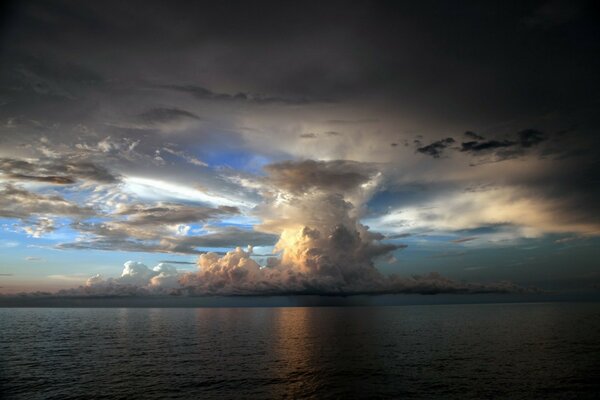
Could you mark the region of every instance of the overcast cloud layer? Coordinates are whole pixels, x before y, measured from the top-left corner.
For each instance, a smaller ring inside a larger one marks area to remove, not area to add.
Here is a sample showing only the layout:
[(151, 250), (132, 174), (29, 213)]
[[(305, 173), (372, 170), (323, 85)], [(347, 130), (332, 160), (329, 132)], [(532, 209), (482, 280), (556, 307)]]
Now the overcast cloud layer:
[[(131, 290), (201, 294), (438, 292), (512, 291), (531, 284), (557, 288), (577, 282), (593, 287), (599, 280), (597, 261), (600, 230), (600, 145), (598, 134), (600, 34), (594, 2), (537, 1), (512, 3), (319, 2), (295, 3), (261, 2), (226, 4), (163, 2), (98, 2), (6, 2), (0, 46), (0, 246), (6, 255), (0, 263), (0, 293), (80, 286), (73, 293)], [(118, 278), (119, 266), (129, 259), (127, 272)], [(198, 262), (198, 270), (171, 267)]]

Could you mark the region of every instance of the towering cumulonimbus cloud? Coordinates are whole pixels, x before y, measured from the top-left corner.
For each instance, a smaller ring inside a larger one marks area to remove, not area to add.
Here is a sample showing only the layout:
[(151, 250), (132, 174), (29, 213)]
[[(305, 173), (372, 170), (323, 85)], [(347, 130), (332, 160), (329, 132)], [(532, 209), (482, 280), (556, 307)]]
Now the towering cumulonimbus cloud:
[(262, 267), (251, 258), (252, 250), (246, 251), (239, 248), (221, 257), (213, 253), (201, 255), (198, 262), (199, 272), (184, 275), (181, 280), (182, 285), (193, 293), (245, 294), (274, 293), (340, 293), (375, 292), (386, 290), (389, 280), (374, 267), (375, 257), (385, 256), (403, 246), (381, 243), (383, 236), (372, 232), (359, 222), (363, 205), (377, 188), (381, 173), (368, 164), (345, 161), (308, 161), (286, 162), (266, 166), (269, 176), (263, 189), (263, 196), (267, 201), (257, 210), (263, 222), (256, 229), (280, 235), (274, 251), (280, 256), (268, 258), (266, 266)]

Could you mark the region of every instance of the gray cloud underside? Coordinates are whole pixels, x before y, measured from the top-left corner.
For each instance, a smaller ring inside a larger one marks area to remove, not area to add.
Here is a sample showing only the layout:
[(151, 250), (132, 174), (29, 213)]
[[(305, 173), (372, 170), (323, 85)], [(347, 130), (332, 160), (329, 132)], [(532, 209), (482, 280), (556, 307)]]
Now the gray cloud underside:
[(111, 251), (149, 252), (164, 253), (189, 254), (202, 254), (207, 251), (198, 248), (231, 248), (239, 245), (266, 246), (274, 245), (278, 237), (270, 234), (230, 227), (215, 229), (211, 232), (200, 235), (188, 236), (167, 236), (161, 231), (153, 231), (148, 235), (144, 233), (144, 238), (136, 238), (136, 232), (132, 232), (126, 229), (108, 229), (105, 225), (79, 224), (75, 226), (80, 232), (93, 235), (91, 237), (86, 237), (74, 242), (57, 244), (55, 248), (64, 249), (75, 249), (80, 250), (93, 249)]
[(77, 218), (84, 218), (96, 215), (97, 211), (90, 207), (82, 206), (67, 200), (57, 195), (45, 195), (39, 194), (22, 189), (9, 184), (0, 188), (0, 217), (8, 218), (27, 219), (31, 217), (42, 216), (67, 216)]
[(222, 206), (215, 208), (185, 205), (174, 203), (161, 202), (152, 206), (144, 204), (128, 204), (118, 208), (113, 215), (118, 216), (124, 216), (128, 218), (123, 224), (130, 226), (144, 226), (148, 225), (153, 226), (167, 224), (178, 224), (200, 222), (230, 215), (235, 215), (241, 213), (237, 207), (226, 206)]
[(118, 182), (119, 177), (111, 173), (104, 167), (91, 162), (79, 161), (73, 161), (63, 158), (55, 159), (49, 158), (30, 161), (20, 159), (0, 158), (0, 172), (6, 178), (21, 181), (33, 181), (60, 184), (72, 184), (79, 181), (105, 184)]
[(153, 108), (147, 111), (146, 111), (139, 115), (141, 119), (150, 123), (166, 123), (183, 119), (190, 118), (188, 119), (198, 120), (201, 118), (197, 115), (193, 113), (188, 111), (175, 108)]
[(354, 189), (360, 184), (367, 182), (371, 177), (377, 173), (377, 169), (373, 165), (343, 160), (330, 161), (326, 162), (322, 161), (307, 160), (300, 162), (284, 162), (265, 166), (265, 171), (269, 173), (270, 182), (277, 188), (295, 193), (300, 193), (315, 189), (321, 190), (325, 189), (330, 192), (338, 192), (342, 193)]

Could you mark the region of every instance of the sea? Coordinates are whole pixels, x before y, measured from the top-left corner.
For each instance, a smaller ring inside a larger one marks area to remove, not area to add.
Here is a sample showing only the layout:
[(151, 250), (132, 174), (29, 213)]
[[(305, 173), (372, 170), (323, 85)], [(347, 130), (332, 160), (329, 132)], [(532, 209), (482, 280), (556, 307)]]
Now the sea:
[(600, 303), (514, 303), (510, 304), (470, 304), (357, 307), (296, 307), (120, 308), (0, 308), (0, 398), (5, 399), (392, 399), (600, 399)]

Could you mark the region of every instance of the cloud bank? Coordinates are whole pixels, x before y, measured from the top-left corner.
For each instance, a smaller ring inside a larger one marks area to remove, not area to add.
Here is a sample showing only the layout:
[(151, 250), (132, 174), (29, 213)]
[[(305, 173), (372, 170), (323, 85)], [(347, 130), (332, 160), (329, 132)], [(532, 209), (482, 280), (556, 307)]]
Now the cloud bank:
[[(424, 276), (403, 277), (383, 275), (375, 266), (375, 260), (393, 256), (393, 252), (406, 246), (399, 244), (386, 243), (383, 235), (372, 232), (359, 221), (364, 203), (376, 191), (379, 175), (370, 165), (340, 161), (322, 162), (304, 161), (273, 164), (267, 167), (269, 176), (264, 187), (266, 202), (258, 212), (265, 217), (259, 230), (280, 235), (275, 247), (275, 256), (266, 258), (263, 266), (255, 259), (251, 245), (246, 251), (239, 247), (222, 255), (212, 252), (201, 254), (197, 260), (198, 272), (178, 273), (175, 267), (162, 263), (152, 269), (130, 260), (126, 263), (121, 277), (105, 280), (98, 276), (90, 277), (85, 286), (61, 294), (112, 295), (138, 294), (221, 295), (325, 294), (334, 295), (399, 293), (475, 293), (520, 291), (518, 287), (509, 283), (489, 284), (462, 283), (445, 278), (435, 272)], [(134, 212), (128, 208), (124, 213)]]
[(136, 261), (126, 261), (121, 276), (114, 278), (104, 278), (98, 274), (89, 278), (84, 285), (71, 289), (61, 290), (53, 294), (31, 293), (21, 295), (41, 295), (61, 297), (164, 296), (215, 296), (304, 295), (413, 294), (436, 294), (533, 293), (533, 289), (525, 289), (510, 282), (484, 283), (461, 282), (447, 278), (435, 272), (424, 275), (415, 275), (408, 277), (382, 275), (375, 269), (368, 268), (348, 271), (330, 271), (298, 270), (292, 265), (284, 263), (275, 258), (269, 258), (269, 263), (265, 266), (259, 265), (252, 257), (252, 249), (245, 250), (237, 248), (222, 256), (212, 252), (199, 256), (197, 273), (181, 272), (168, 263), (160, 263), (152, 268)]

